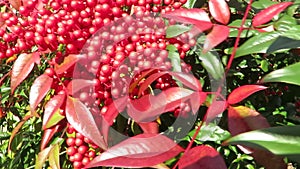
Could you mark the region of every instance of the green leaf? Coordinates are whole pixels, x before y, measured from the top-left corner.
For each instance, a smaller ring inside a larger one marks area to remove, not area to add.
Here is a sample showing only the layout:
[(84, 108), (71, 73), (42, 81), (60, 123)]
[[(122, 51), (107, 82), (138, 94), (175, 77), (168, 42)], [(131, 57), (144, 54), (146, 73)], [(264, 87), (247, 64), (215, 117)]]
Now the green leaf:
[(182, 6), (189, 9), (194, 7), (195, 4), (197, 0), (189, 0)]
[(268, 33), (263, 33), (253, 37), (248, 40), (237, 49), (235, 57), (238, 57), (250, 54), (257, 53), (266, 53), (270, 45), (278, 38), (280, 34), (277, 32), (272, 32)]
[(175, 37), (182, 34), (183, 33), (184, 33), (191, 30), (191, 27), (186, 26), (182, 25), (171, 25), (173, 26), (169, 26), (166, 31), (166, 37), (169, 38)]
[(167, 50), (169, 51), (168, 53), (168, 57), (171, 61), (172, 67), (173, 67), (173, 71), (177, 72), (181, 72), (180, 56), (178, 52), (176, 47), (173, 45), (168, 45)]
[(49, 154), (51, 151), (53, 147), (52, 145), (46, 148), (38, 154), (36, 161), (35, 168), (36, 169), (42, 169), (45, 162), (49, 156)]
[(285, 32), (289, 30), (293, 27), (297, 25), (297, 21), (294, 17), (287, 15), (283, 15), (279, 20), (274, 23), (274, 29), (279, 31), (281, 32)]
[(300, 80), (299, 76), (300, 72), (300, 62), (294, 64), (281, 69), (276, 70), (268, 74), (263, 78), (261, 82), (263, 83), (274, 82), (280, 82), (292, 84), (296, 85), (300, 85)]
[(224, 143), (243, 145), (256, 148), (264, 148), (277, 155), (293, 155), (294, 157), (298, 157), (298, 161), (299, 163), (300, 153), (300, 127), (299, 125), (297, 126), (293, 126), (275, 127), (264, 129), (252, 131), (240, 134), (229, 139)]
[(49, 154), (49, 163), (52, 169), (60, 169), (59, 156), (59, 152), (60, 146), (57, 144), (55, 144), (51, 150)]
[[(240, 37), (243, 38), (250, 37), (257, 34), (259, 32), (256, 30), (243, 30)], [(240, 27), (242, 23), (242, 20), (240, 19), (236, 19), (238, 20), (235, 20), (228, 25), (228, 26), (235, 27)], [(238, 33), (238, 28), (230, 28), (230, 32), (229, 37), (237, 37)], [(249, 19), (247, 19), (244, 25), (244, 27), (251, 27), (251, 22), (253, 22)]]
[(269, 70), (269, 65), (268, 61), (264, 60), (262, 60), (260, 64), (262, 64), (260, 66), (263, 71), (266, 72)]
[(273, 53), (279, 50), (286, 49), (291, 49), (300, 47), (300, 40), (295, 40), (287, 37), (283, 37), (281, 36), (277, 38), (270, 46), (267, 51), (267, 53)]
[(220, 61), (216, 55), (211, 52), (208, 52), (204, 54), (200, 52), (196, 52), (199, 58), (202, 62), (202, 65), (211, 76), (215, 79), (221, 79), (223, 77), (224, 73), (224, 68), (221, 61)]
[(282, 34), (282, 36), (292, 39), (296, 40), (300, 40), (300, 25), (296, 25), (294, 26), (290, 29)]
[(260, 1), (256, 1), (252, 3), (252, 7), (258, 9), (264, 9), (272, 5), (277, 4), (278, 3), (270, 0), (258, 0)]

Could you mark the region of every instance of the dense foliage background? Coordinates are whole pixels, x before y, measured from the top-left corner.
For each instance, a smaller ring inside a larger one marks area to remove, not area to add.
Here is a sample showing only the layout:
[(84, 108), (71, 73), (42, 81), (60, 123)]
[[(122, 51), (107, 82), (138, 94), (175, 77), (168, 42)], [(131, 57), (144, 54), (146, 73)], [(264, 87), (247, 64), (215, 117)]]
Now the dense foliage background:
[[(246, 168), (297, 168), (300, 162), (300, 86), (300, 52), (299, 1), (243, 0), (211, 0), (205, 1), (187, 0), (61, 0), (5, 0), (0, 3), (0, 168), (67, 168), (100, 167), (140, 168), (144, 167), (159, 168)], [(146, 97), (157, 101), (147, 105)], [(127, 138), (120, 137), (113, 131), (117, 131)]]

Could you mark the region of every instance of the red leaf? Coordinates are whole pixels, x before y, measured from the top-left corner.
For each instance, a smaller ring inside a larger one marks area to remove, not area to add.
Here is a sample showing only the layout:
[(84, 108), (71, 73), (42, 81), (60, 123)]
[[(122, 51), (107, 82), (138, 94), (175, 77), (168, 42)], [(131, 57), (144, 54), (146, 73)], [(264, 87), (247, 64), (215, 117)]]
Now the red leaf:
[(228, 126), (229, 130), (233, 136), (242, 133), (258, 129), (270, 127), (270, 126), (266, 119), (256, 111), (244, 106), (240, 106), (232, 107), (234, 106), (229, 106), (228, 113)]
[(18, 10), (19, 10), (19, 8), (21, 5), (21, 0), (9, 0), (9, 2), (12, 6), (14, 8)]
[(202, 32), (211, 28), (212, 26), (212, 24), (208, 15), (204, 10), (196, 8), (192, 8), (194, 9), (178, 9), (164, 14), (161, 16), (168, 18), (176, 20), (174, 21), (179, 21), (184, 23), (193, 24)]
[(128, 168), (147, 167), (156, 165), (161, 163), (175, 156), (184, 150), (179, 146), (172, 140), (163, 135), (153, 134), (141, 134), (130, 138), (112, 147), (98, 156), (93, 160), (86, 166), (88, 168), (100, 166), (124, 167)]
[(272, 5), (265, 9), (260, 11), (259, 13), (255, 15), (252, 21), (253, 21), (252, 25), (255, 27), (261, 25), (270, 21), (275, 16), (284, 10), (289, 6), (293, 4), (293, 2), (280, 2), (282, 3)]
[(227, 106), (227, 102), (225, 101), (214, 101), (209, 107), (206, 113), (203, 121), (207, 123), (208, 124), (210, 122), (216, 117), (220, 114), (224, 112), (226, 110)]
[(107, 110), (108, 111), (104, 113), (106, 114), (102, 114), (102, 115), (107, 123), (110, 125), (112, 125), (114, 120), (118, 115), (118, 114), (124, 110), (127, 105), (128, 97), (121, 97), (123, 98), (119, 98), (115, 100), (108, 106)]
[(48, 101), (46, 105), (45, 104), (45, 109), (43, 117), (43, 127), (42, 125), (43, 130), (44, 130), (51, 127), (56, 124), (60, 122), (64, 117), (63, 116), (59, 114), (60, 107), (61, 107), (65, 100), (65, 94), (59, 94), (57, 95), (56, 95)]
[(50, 90), (53, 80), (52, 78), (47, 75), (43, 74), (44, 75), (39, 76), (33, 83), (30, 90), (29, 96), (29, 100), (30, 108), (32, 112), (35, 112), (35, 110), (37, 106), (42, 100), (46, 95), (49, 90)]
[(107, 149), (107, 144), (104, 139), (104, 134), (106, 133), (101, 133), (98, 126), (103, 126), (103, 124), (98, 124), (103, 122), (96, 119), (90, 111), (83, 103), (76, 99), (71, 97), (67, 97), (66, 108), (66, 117), (69, 123), (80, 133), (91, 140), (97, 145), (103, 149)]
[(221, 25), (214, 25), (213, 29), (212, 30), (207, 36), (205, 40), (203, 48), (203, 52), (205, 53), (213, 48), (225, 40), (226, 40), (229, 34), (229, 28), (227, 26)]
[(214, 19), (219, 22), (226, 25), (229, 22), (230, 18), (230, 11), (228, 6), (225, 0), (209, 0), (209, 10)]
[(73, 95), (82, 89), (88, 87), (93, 87), (95, 85), (93, 81), (92, 80), (78, 79), (74, 79), (68, 83), (67, 90), (69, 94)]
[(140, 97), (145, 90), (157, 79), (162, 76), (166, 74), (168, 74), (168, 72), (164, 71), (166, 72), (158, 72), (151, 75), (147, 78), (145, 80), (140, 87), (139, 90), (138, 96)]
[(254, 93), (259, 91), (262, 90), (266, 89), (267, 87), (259, 85), (245, 85), (240, 87), (239, 87), (233, 90), (228, 97), (227, 102), (232, 105), (233, 104), (235, 104), (243, 100)]
[(33, 53), (29, 54), (20, 54), (14, 64), (13, 64), (11, 76), (11, 93), (13, 94), (16, 88), (29, 74), (32, 70), (35, 62), (39, 62), (39, 54), (37, 53)]
[(205, 145), (202, 145), (195, 147), (186, 152), (180, 159), (178, 163), (179, 169), (194, 169), (198, 168), (205, 169), (227, 169), (226, 165), (223, 158), (222, 157), (215, 149), (209, 146)]
[(56, 125), (50, 128), (45, 129), (43, 133), (41, 144), (41, 150), (45, 149), (45, 148), (54, 135), (54, 134), (58, 132), (61, 127), (60, 125)]
[(140, 81), (155, 71), (157, 71), (157, 69), (149, 69), (149, 70), (142, 72), (140, 76), (137, 78), (139, 79), (137, 79), (131, 84), (129, 88), (129, 92), (132, 92), (134, 88), (136, 88)]
[(138, 124), (142, 129), (144, 133), (151, 134), (158, 134), (159, 132), (159, 127), (157, 122), (149, 122), (145, 123), (138, 123)]
[(177, 107), (182, 103), (190, 99), (199, 99), (198, 102), (198, 107), (200, 104), (200, 98), (193, 95), (195, 92), (190, 90), (178, 87), (173, 87), (161, 92), (161, 93), (156, 96), (150, 95), (144, 95), (144, 96), (140, 98), (135, 100), (131, 100), (131, 104), (129, 104), (128, 108), (128, 112), (129, 116), (133, 118), (136, 122), (150, 122), (156, 119), (160, 114), (173, 110)]
[(81, 55), (76, 55), (73, 54), (69, 55), (66, 57), (64, 59), (63, 63), (62, 63), (59, 65), (56, 64), (54, 67), (54, 69), (57, 74), (61, 74), (68, 70), (71, 67), (77, 62), (85, 56)]

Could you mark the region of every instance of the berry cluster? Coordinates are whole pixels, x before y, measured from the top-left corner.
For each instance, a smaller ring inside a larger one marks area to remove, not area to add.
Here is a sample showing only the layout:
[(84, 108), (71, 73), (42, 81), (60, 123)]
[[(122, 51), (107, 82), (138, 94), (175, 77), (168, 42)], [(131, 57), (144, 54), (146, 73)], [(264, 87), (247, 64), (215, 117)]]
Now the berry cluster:
[[(39, 51), (50, 51), (54, 52), (59, 51), (58, 55), (55, 57), (56, 61), (64, 59), (62, 57), (71, 53), (78, 53), (85, 43), (88, 38), (100, 28), (105, 25), (116, 19), (138, 11), (152, 11), (159, 12), (170, 11), (171, 9), (178, 8), (187, 1), (185, 0), (176, 1), (172, 0), (118, 0), (114, 1), (108, 0), (85, 0), (81, 1), (75, 0), (44, 0), (40, 1), (36, 0), (23, 1), (23, 5), (19, 7), (18, 11), (11, 9), (8, 3), (1, 3), (7, 6), (6, 12), (0, 12), (0, 21), (3, 20), (5, 25), (0, 30), (0, 59), (10, 57), (16, 54), (30, 52), (34, 46), (38, 47)], [(63, 55), (59, 52), (64, 48), (64, 52)]]
[(86, 165), (95, 157), (97, 152), (99, 151), (99, 147), (93, 143), (87, 138), (85, 137), (81, 134), (75, 131), (73, 127), (69, 125), (68, 124), (67, 133), (70, 135), (74, 135), (74, 137), (69, 137), (66, 139), (66, 143), (68, 147), (66, 151), (66, 152), (69, 156), (69, 159), (73, 164), (74, 169), (78, 169), (82, 168)]

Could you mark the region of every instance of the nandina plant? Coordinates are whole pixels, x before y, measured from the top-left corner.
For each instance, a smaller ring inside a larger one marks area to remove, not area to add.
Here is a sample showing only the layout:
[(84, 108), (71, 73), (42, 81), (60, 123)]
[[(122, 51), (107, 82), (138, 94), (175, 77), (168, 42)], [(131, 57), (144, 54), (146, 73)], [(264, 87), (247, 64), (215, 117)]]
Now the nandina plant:
[(299, 14), (297, 2), (258, 1), (238, 2), (227, 2), (223, 0), (210, 0), (203, 2), (192, 0), (86, 0), (82, 1), (62, 0), (9, 0), (0, 2), (0, 59), (1, 63), (0, 84), (1, 152), (0, 166), (11, 168), (82, 168), (105, 167), (138, 168), (148, 167), (155, 168), (282, 168), (299, 163), (300, 146), (299, 125), (299, 98), (298, 94), (300, 82), (297, 76), (300, 72), (299, 57), (300, 38), (297, 33), (300, 29), (296, 20)]

